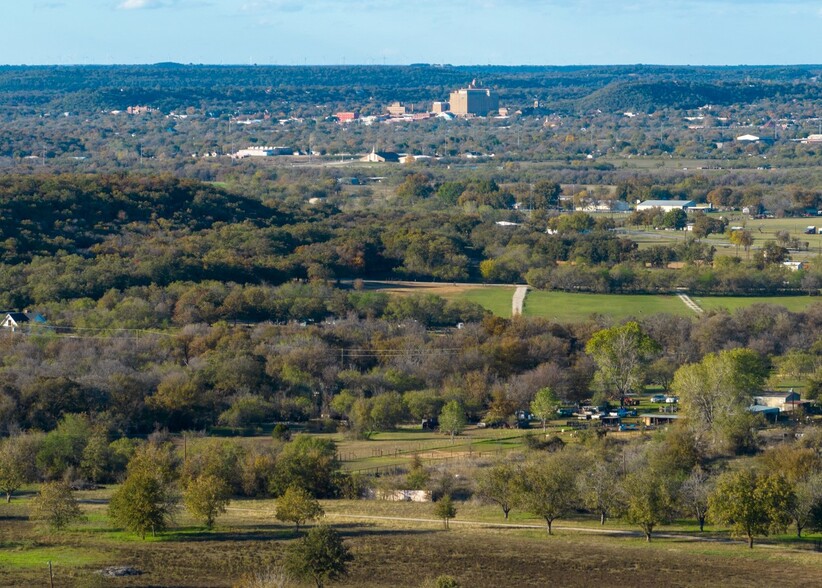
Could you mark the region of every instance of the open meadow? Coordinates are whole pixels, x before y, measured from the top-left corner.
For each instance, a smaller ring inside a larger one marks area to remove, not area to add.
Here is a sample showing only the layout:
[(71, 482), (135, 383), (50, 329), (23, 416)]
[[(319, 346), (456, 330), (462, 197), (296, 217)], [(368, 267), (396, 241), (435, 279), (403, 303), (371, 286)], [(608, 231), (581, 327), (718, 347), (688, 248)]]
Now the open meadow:
[(686, 307), (678, 297), (671, 295), (629, 295), (591, 294), (537, 291), (531, 290), (527, 295), (524, 306), (525, 316), (547, 318), (563, 322), (585, 321), (594, 314), (606, 315), (618, 320), (628, 317), (639, 317), (659, 313), (667, 313), (692, 317), (693, 312)]
[[(809, 586), (822, 584), (822, 560), (818, 553), (785, 545), (760, 545), (749, 551), (742, 543), (726, 541), (727, 534), (708, 529), (702, 541), (678, 535), (685, 527), (676, 525), (660, 529), (661, 535), (648, 544), (625, 525), (608, 523), (603, 531), (594, 520), (559, 520), (553, 537), (548, 537), (540, 521), (513, 510), (510, 524), (505, 524), (498, 509), (473, 503), (458, 503), (458, 515), (447, 532), (433, 516), (431, 504), (339, 500), (323, 502), (327, 521), (341, 533), (355, 556), (349, 575), (335, 586), (417, 587), (443, 573), (456, 577), (462, 586), (570, 586), (611, 585), (650, 586), (664, 585), (691, 586)], [(52, 561), (56, 586), (236, 586), (244, 575), (277, 565), (299, 533), (274, 519), (274, 500), (234, 501), (212, 532), (201, 529), (184, 512), (177, 515), (176, 528), (160, 536), (143, 540), (108, 527), (105, 505), (111, 489), (79, 493), (87, 520), (59, 534), (43, 534), (26, 521), (28, 499), (18, 499), (0, 509), (0, 587), (48, 585), (48, 561)], [(115, 580), (102, 578), (94, 572), (113, 565), (132, 566), (144, 574)]]

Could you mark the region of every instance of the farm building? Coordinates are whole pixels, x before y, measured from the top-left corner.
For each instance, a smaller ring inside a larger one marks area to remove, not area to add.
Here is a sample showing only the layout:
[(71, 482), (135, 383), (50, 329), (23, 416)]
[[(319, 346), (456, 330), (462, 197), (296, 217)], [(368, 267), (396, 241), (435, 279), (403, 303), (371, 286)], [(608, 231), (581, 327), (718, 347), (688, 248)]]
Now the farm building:
[(378, 152), (375, 150), (371, 150), (373, 151), (359, 160), (368, 163), (400, 163), (400, 154), (393, 152)]
[(696, 205), (693, 200), (648, 200), (638, 204), (636, 208), (638, 211), (658, 208), (666, 212), (679, 209), (684, 211)]
[(795, 406), (801, 404), (801, 396), (792, 390), (785, 392), (763, 392), (753, 396), (754, 406), (774, 408), (782, 412), (793, 410)]
[(643, 423), (647, 426), (661, 426), (672, 424), (681, 417), (677, 414), (665, 413), (649, 413), (640, 415)]

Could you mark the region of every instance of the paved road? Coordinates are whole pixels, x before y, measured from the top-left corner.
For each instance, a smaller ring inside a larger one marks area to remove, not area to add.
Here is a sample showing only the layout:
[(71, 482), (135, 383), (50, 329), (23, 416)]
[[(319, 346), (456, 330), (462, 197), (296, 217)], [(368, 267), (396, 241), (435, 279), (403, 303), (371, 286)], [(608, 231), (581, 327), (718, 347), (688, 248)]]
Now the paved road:
[(517, 286), (512, 301), (512, 316), (522, 315), (524, 302), (528, 290), (528, 286)]

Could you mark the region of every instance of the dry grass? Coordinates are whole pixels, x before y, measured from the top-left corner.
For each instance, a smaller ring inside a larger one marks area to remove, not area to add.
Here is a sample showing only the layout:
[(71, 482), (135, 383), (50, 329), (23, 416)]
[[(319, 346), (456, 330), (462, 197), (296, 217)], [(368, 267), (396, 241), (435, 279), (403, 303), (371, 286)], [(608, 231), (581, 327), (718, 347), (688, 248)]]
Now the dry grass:
[[(405, 586), (416, 587), (441, 574), (454, 575), (464, 586), (629, 585), (725, 586), (822, 585), (822, 559), (815, 553), (762, 546), (751, 551), (737, 543), (700, 543), (666, 538), (650, 544), (630, 537), (592, 536), (559, 530), (551, 539), (542, 530), (458, 527), (442, 532), (439, 523), (404, 521), (367, 521), (335, 516), (347, 511), (404, 516), (427, 515), (430, 505), (338, 501), (325, 503), (329, 520), (344, 536), (355, 556), (350, 575), (341, 585), (366, 587)], [(83, 504), (91, 520), (59, 536), (42, 536), (25, 520), (25, 501), (0, 509), (0, 554), (13, 551), (35, 557), (48, 551), (53, 554), (57, 586), (232, 586), (251, 574), (277, 568), (287, 546), (296, 536), (292, 529), (273, 521), (273, 501), (244, 501), (234, 502), (213, 533), (200, 530), (183, 514), (178, 519), (179, 529), (156, 540), (143, 541), (108, 529), (104, 519), (104, 504)], [(47, 585), (47, 571), (42, 564), (24, 565), (17, 564), (0, 566), (0, 586)], [(93, 571), (109, 565), (131, 565), (146, 572), (141, 576), (112, 580), (100, 579)], [(459, 517), (500, 518), (493, 508), (470, 504), (460, 505)], [(95, 553), (95, 562), (60, 558), (60, 553)], [(105, 496), (100, 492), (82, 498)]]

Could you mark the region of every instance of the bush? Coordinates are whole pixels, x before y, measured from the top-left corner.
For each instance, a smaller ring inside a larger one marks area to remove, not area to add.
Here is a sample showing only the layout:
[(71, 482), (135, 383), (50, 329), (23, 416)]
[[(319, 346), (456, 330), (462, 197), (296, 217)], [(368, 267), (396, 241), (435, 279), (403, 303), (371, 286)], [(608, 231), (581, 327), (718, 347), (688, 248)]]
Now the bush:
[(537, 435), (529, 435), (525, 437), (526, 445), (529, 449), (536, 450), (543, 450), (552, 452), (561, 450), (565, 447), (565, 442), (560, 437), (555, 435), (548, 438)]
[(275, 425), (272, 431), (272, 437), (277, 440), (282, 441), (289, 441), (291, 438), (291, 434), (289, 429), (287, 425), (283, 423), (279, 423)]

